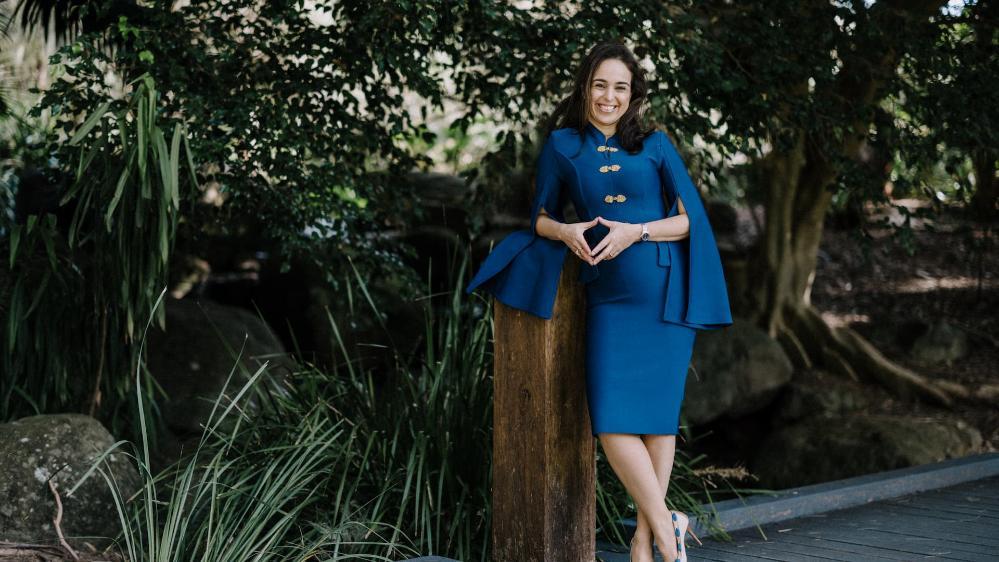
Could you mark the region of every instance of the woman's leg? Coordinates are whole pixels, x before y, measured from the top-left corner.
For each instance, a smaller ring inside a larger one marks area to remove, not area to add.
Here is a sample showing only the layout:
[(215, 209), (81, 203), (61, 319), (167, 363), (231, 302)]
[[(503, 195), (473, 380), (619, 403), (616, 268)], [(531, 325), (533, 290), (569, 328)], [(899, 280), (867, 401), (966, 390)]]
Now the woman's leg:
[[(665, 499), (674, 462), (676, 435), (661, 435), (647, 434), (642, 435), (642, 439), (649, 453), (657, 478), (662, 490), (662, 497)], [(636, 518), (637, 524), (633, 541), (637, 548), (646, 549), (652, 540), (652, 531), (644, 512), (639, 508)]]
[(600, 433), (599, 437), (601, 445), (615, 473), (627, 490), (644, 516), (646, 526), (658, 544), (660, 552), (670, 560), (675, 559), (676, 551), (672, 522), (664, 500), (664, 489), (653, 463), (649, 448), (640, 436), (633, 434)]

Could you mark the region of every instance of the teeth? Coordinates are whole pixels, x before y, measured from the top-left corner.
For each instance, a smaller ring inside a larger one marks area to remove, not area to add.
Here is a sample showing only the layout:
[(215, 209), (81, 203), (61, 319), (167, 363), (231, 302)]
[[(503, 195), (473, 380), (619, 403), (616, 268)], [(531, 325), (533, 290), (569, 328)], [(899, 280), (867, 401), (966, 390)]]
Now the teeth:
[(598, 107), (599, 107), (601, 111), (609, 113), (609, 112), (613, 112), (616, 108), (616, 106), (610, 106), (599, 104), (598, 103)]

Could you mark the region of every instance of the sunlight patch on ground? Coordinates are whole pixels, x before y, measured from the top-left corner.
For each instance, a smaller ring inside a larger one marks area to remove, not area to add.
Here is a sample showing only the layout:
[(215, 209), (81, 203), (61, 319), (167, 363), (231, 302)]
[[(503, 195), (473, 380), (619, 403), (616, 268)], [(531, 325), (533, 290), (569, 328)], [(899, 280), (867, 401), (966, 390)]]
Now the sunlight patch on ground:
[[(977, 288), (979, 282), (978, 278), (966, 276), (953, 276), (955, 277), (925, 278), (915, 278), (900, 282), (892, 288), (892, 292), (903, 293), (921, 293), (939, 290), (956, 289), (972, 289)], [(992, 289), (999, 288), (999, 280), (993, 279), (981, 279), (983, 289)]]
[(855, 323), (870, 323), (871, 319), (869, 315), (865, 314), (847, 313), (843, 314), (825, 311), (820, 314), (826, 323), (832, 328), (845, 327), (849, 327)]

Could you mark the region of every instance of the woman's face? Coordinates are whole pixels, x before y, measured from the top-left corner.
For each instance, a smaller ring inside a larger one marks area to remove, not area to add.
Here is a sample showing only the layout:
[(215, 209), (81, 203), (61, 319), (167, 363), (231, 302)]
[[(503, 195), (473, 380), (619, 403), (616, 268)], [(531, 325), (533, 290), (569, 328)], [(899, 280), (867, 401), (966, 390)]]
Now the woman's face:
[(608, 127), (614, 127), (628, 109), (631, 95), (631, 72), (623, 62), (617, 59), (606, 59), (599, 64), (591, 80), (589, 92), (589, 111), (591, 120)]

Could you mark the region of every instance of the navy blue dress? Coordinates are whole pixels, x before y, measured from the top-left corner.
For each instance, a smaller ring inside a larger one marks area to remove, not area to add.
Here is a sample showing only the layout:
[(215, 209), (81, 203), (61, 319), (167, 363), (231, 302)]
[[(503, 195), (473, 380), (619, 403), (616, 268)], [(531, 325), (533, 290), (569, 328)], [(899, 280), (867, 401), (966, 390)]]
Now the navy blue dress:
[[(613, 258), (605, 258), (595, 266), (582, 263), (579, 279), (586, 287), (586, 365), (587, 397), (593, 436), (600, 433), (675, 434), (696, 330), (718, 328), (732, 324), (726, 287), (716, 244), (700, 198), (671, 140), (660, 130), (645, 138), (641, 151), (631, 155), (620, 146), (617, 135), (607, 137), (590, 123), (582, 134), (571, 128), (555, 130), (546, 140), (536, 165), (536, 188), (530, 229), (512, 232), (494, 248), (466, 288), (469, 293), (481, 285), (503, 303), (546, 319), (551, 317), (561, 269), (568, 249), (564, 243), (537, 235), (534, 228), (541, 208), (557, 220), (564, 222), (562, 211), (566, 199), (571, 200), (581, 221), (588, 221), (597, 216), (616, 221), (634, 223), (649, 222), (676, 215), (681, 199), (690, 224), (689, 237), (678, 241), (637, 241)], [(591, 249), (609, 232), (599, 223), (584, 234)]]

